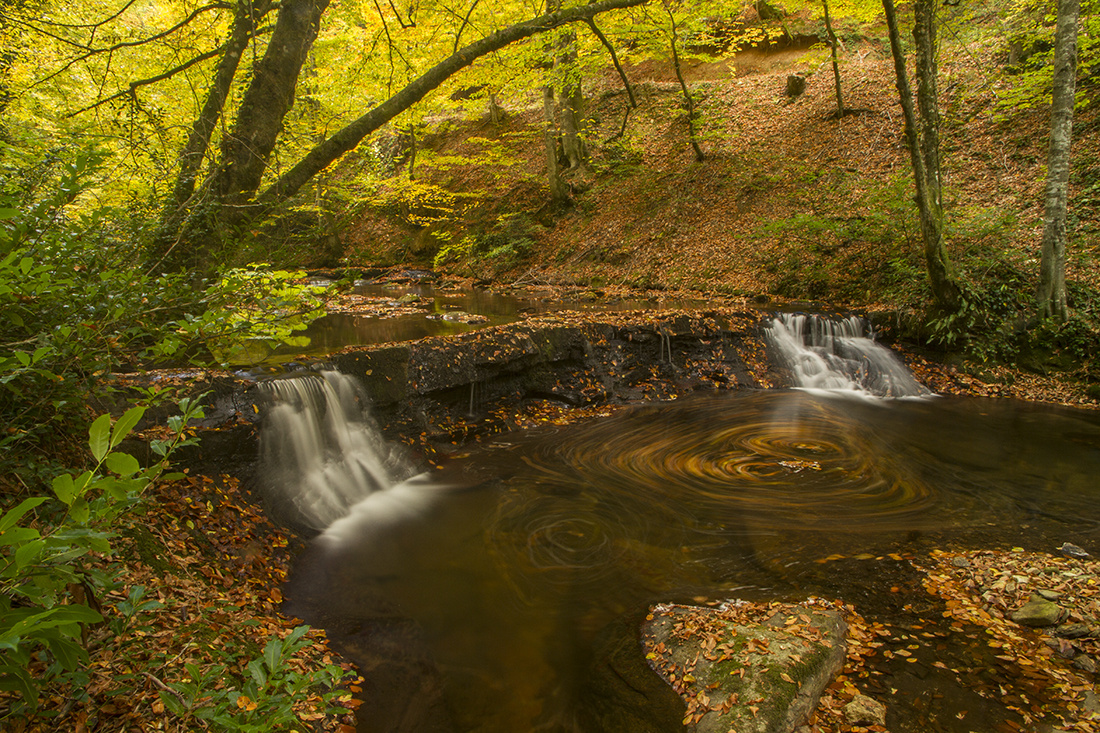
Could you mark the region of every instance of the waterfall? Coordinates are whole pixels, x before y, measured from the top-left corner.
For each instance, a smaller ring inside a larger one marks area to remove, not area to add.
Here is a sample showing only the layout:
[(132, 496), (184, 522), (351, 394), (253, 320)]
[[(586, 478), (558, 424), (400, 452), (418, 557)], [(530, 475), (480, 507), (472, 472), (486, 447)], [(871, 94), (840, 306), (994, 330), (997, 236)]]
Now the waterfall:
[(891, 351), (875, 342), (865, 322), (856, 316), (838, 319), (806, 314), (778, 314), (765, 328), (766, 337), (779, 362), (791, 372), (795, 386), (814, 389), (850, 391), (885, 397), (902, 397), (925, 396), (932, 393), (917, 382), (911, 373)]
[(272, 509), (285, 521), (320, 531), (348, 513), (351, 507), (375, 492), (391, 488), (398, 481), (406, 478), (413, 472), (396, 446), (387, 444), (369, 418), (365, 393), (352, 377), (331, 371), (266, 380), (258, 386), (269, 402), (260, 434), (259, 477)]

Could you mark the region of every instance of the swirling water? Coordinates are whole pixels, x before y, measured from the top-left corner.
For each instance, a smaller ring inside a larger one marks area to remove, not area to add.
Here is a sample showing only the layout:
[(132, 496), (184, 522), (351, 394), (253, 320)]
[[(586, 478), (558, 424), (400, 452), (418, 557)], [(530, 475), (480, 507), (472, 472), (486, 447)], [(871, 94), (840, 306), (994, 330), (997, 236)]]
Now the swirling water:
[[(370, 494), (324, 532), (302, 562), (291, 590), (297, 612), (341, 638), (368, 677), (370, 717), (360, 730), (600, 730), (590, 722), (592, 671), (607, 629), (653, 602), (694, 598), (798, 599), (814, 593), (834, 597), (870, 596), (878, 583), (871, 567), (863, 577), (841, 576), (817, 562), (832, 553), (882, 555), (956, 543), (969, 546), (1006, 545), (1050, 550), (1066, 539), (1094, 550), (1100, 542), (1100, 416), (1090, 412), (1007, 401), (948, 399), (871, 400), (848, 386), (838, 391), (802, 390), (715, 394), (640, 408), (610, 419), (508, 437), (442, 469)], [(895, 719), (893, 730), (919, 730)]]

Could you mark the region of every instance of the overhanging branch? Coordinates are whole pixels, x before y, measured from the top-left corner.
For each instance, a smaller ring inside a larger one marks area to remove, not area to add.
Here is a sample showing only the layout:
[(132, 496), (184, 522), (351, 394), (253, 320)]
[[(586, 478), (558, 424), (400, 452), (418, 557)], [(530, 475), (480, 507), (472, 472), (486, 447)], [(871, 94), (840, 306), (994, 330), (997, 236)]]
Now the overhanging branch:
[(258, 197), (260, 203), (266, 205), (275, 203), (294, 194), (315, 175), (346, 153), (353, 149), (368, 135), (418, 102), (452, 76), (481, 57), (524, 39), (571, 23), (588, 20), (601, 13), (645, 4), (648, 0), (600, 0), (586, 5), (553, 12), (505, 28), (462, 48), (411, 82), (399, 92), (343, 128), (315, 147), (296, 165), (282, 176)]

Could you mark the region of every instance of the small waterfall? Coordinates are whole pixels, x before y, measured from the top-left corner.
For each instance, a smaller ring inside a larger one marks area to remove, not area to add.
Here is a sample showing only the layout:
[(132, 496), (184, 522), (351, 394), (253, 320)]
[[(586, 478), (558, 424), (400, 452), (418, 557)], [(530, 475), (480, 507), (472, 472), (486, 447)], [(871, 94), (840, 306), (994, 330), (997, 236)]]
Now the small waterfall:
[(855, 316), (839, 319), (807, 314), (778, 314), (765, 328), (765, 333), (780, 362), (790, 370), (797, 387), (814, 389), (854, 391), (884, 397), (926, 396), (932, 393), (917, 382), (910, 372), (892, 352), (874, 341), (865, 321)]
[(259, 475), (273, 509), (287, 521), (320, 531), (348, 513), (351, 507), (376, 491), (386, 490), (413, 473), (395, 445), (388, 445), (368, 418), (366, 394), (352, 377), (332, 371), (262, 381), (259, 387), (270, 401), (261, 431)]

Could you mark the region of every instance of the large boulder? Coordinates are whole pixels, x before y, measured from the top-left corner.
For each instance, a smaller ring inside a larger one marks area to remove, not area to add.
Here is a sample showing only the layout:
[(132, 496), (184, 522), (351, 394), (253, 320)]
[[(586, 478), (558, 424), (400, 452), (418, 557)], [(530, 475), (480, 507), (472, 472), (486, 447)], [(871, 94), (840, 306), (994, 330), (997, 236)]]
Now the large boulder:
[(746, 604), (730, 601), (715, 607), (662, 604), (652, 608), (643, 627), (643, 644), (649, 664), (677, 692), (687, 705), (683, 723), (697, 733), (724, 733), (732, 729), (742, 733), (791, 733), (807, 720), (822, 692), (844, 665), (846, 624), (840, 612), (824, 604)]

